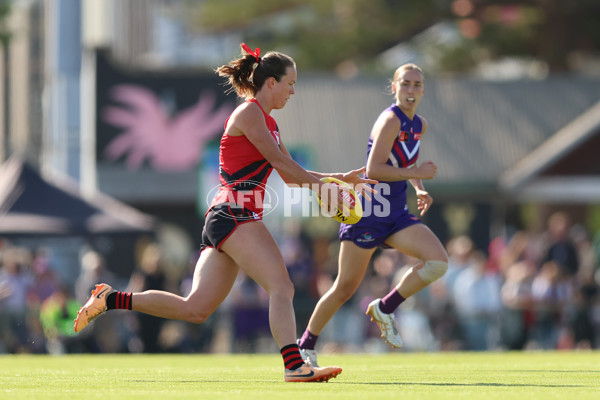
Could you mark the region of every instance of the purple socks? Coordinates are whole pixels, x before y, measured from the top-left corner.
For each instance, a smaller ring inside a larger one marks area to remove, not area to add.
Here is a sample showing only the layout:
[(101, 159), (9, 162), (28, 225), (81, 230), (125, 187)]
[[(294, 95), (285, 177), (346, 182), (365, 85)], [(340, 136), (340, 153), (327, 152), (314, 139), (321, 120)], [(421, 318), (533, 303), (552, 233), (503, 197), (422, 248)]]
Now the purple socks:
[(398, 291), (394, 288), (391, 292), (382, 299), (379, 305), (380, 311), (386, 314), (390, 314), (406, 299), (400, 295)]
[(315, 335), (309, 332), (308, 328), (307, 328), (298, 343), (299, 347), (303, 349), (314, 350), (316, 343), (318, 339), (318, 335)]

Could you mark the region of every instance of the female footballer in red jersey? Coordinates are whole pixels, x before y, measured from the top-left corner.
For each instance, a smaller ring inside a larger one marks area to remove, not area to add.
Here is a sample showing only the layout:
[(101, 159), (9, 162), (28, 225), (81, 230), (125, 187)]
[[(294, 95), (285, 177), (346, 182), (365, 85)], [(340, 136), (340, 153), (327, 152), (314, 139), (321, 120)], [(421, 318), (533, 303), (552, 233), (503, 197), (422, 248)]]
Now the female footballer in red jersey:
[(307, 171), (293, 160), (280, 139), (276, 122), (270, 115), (271, 110), (283, 108), (294, 92), (297, 75), (294, 59), (280, 52), (269, 52), (261, 57), (260, 49), (252, 50), (242, 43), (243, 56), (215, 70), (221, 76), (227, 78), (231, 90), (247, 100), (234, 110), (226, 123), (220, 146), (220, 187), (207, 212), (202, 237), (202, 250), (195, 271), (191, 293), (185, 298), (168, 292), (151, 290), (139, 293), (116, 292), (107, 284), (98, 284), (87, 303), (80, 309), (74, 328), (77, 333), (96, 317), (110, 309), (130, 309), (159, 317), (203, 323), (225, 299), (232, 287), (240, 269), (264, 288), (270, 297), (269, 318), (272, 334), (281, 351), (285, 367), (284, 380), (290, 382), (326, 381), (342, 372), (340, 367), (318, 367), (304, 363), (296, 343), (296, 326), (292, 301), (294, 289), (277, 244), (262, 222), (262, 202), (265, 184), (274, 167), (285, 182), (294, 185), (308, 185), (315, 190), (330, 193), (326, 198), (325, 207), (330, 210), (341, 207), (342, 199), (338, 186), (321, 182), (320, 177), (332, 176), (354, 185), (377, 182), (359, 177), (365, 168), (342, 174), (324, 174)]

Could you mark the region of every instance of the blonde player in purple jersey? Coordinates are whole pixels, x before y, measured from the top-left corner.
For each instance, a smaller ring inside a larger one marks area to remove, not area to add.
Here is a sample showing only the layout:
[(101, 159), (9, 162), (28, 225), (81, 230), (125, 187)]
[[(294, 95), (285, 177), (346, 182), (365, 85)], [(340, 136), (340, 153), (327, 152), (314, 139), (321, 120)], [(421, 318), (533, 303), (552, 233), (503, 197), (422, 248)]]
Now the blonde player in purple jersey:
[(429, 210), (433, 200), (421, 181), (435, 178), (437, 167), (431, 160), (416, 166), (421, 139), (428, 126), (426, 120), (415, 112), (425, 92), (423, 71), (415, 64), (404, 64), (396, 70), (391, 83), (391, 88), (396, 102), (383, 111), (375, 122), (368, 142), (366, 177), (380, 181), (375, 187), (378, 193), (370, 201), (363, 199), (364, 210), (369, 210), (358, 223), (351, 225), (341, 224), (340, 229), (341, 246), (338, 263), (338, 275), (332, 287), (318, 302), (303, 335), (298, 341), (303, 358), (309, 359), (312, 365), (318, 365), (315, 347), (319, 334), (338, 309), (355, 293), (364, 276), (371, 258), (378, 246), (390, 247), (420, 260), (420, 264), (409, 269), (394, 289), (386, 296), (370, 303), (366, 312), (380, 327), (383, 338), (394, 347), (402, 347), (403, 343), (396, 328), (393, 311), (407, 298), (413, 295), (444, 275), (448, 266), (448, 257), (443, 245), (432, 231), (409, 212), (406, 200), (407, 180), (415, 188), (421, 217)]

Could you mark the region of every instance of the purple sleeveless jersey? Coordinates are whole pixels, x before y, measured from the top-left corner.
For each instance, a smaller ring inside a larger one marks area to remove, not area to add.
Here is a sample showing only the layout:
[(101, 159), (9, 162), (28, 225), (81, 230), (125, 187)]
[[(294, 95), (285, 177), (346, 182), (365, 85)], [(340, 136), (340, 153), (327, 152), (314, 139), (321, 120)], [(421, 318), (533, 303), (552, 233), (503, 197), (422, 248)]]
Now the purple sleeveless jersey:
[[(354, 225), (341, 224), (339, 232), (339, 240), (351, 240), (358, 246), (364, 248), (371, 248), (379, 246), (383, 246), (388, 237), (394, 233), (415, 224), (420, 223), (419, 219), (409, 212), (406, 198), (407, 180), (393, 182), (381, 181), (375, 187), (379, 193), (372, 195), (371, 202), (361, 197), (364, 213), (362, 219)], [(415, 165), (419, 152), (422, 129), (422, 120), (417, 114), (412, 121), (407, 117), (397, 105), (393, 104), (383, 112), (391, 111), (401, 120), (401, 129), (388, 157), (387, 164), (400, 168), (408, 168)], [(373, 143), (373, 138), (370, 136), (367, 148), (367, 157), (369, 156)]]

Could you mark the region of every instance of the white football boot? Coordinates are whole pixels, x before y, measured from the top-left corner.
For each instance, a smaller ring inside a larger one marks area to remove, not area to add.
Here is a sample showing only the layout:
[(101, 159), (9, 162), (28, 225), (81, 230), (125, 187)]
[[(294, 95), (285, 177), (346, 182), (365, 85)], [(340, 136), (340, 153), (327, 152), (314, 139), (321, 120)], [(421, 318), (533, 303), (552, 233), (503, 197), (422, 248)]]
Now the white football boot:
[(376, 299), (369, 304), (366, 313), (366, 315), (370, 316), (372, 321), (376, 322), (381, 330), (382, 334), (381, 335), (384, 339), (394, 347), (400, 348), (403, 347), (403, 342), (397, 330), (395, 323), (394, 313), (388, 314), (381, 312), (379, 305), (382, 299)]
[[(317, 351), (313, 349), (314, 350), (307, 349), (303, 349), (299, 347), (300, 353), (302, 358), (305, 362), (310, 363), (311, 366), (315, 367), (319, 367), (319, 366), (317, 362)], [(297, 340), (297, 344), (299, 345), (300, 341), (301, 340)]]

